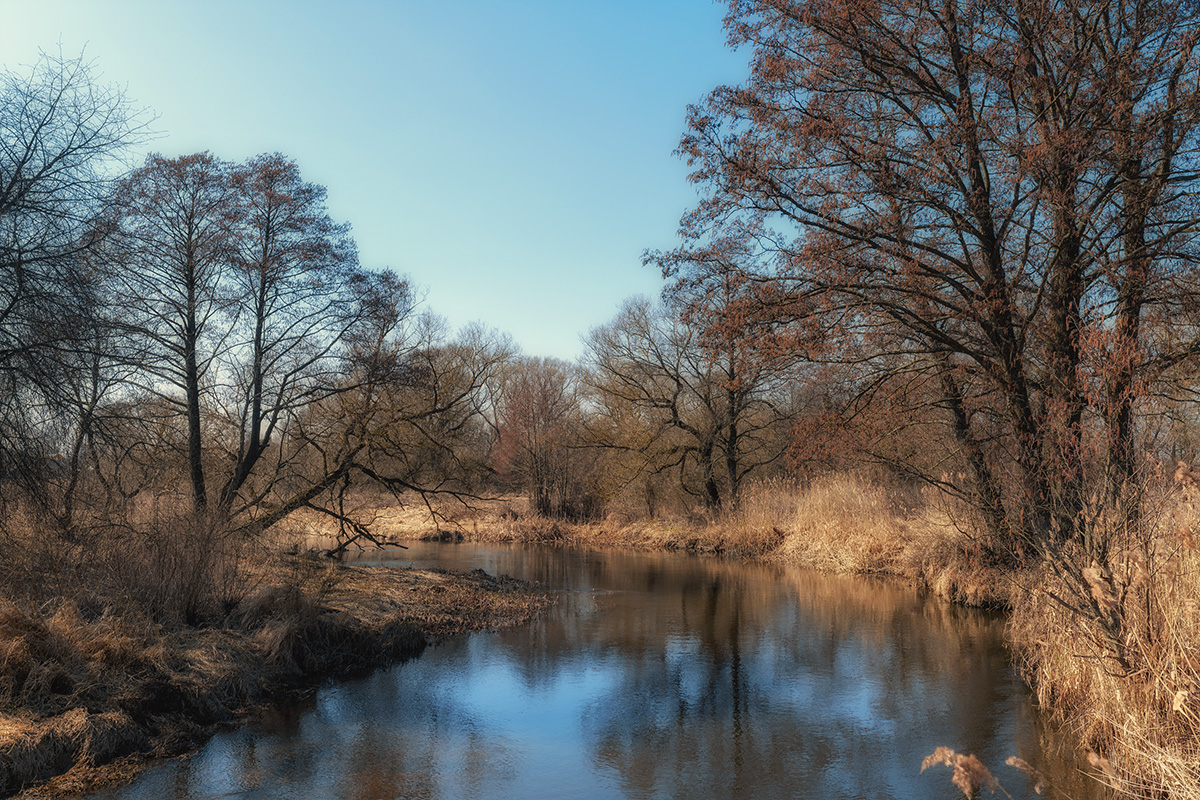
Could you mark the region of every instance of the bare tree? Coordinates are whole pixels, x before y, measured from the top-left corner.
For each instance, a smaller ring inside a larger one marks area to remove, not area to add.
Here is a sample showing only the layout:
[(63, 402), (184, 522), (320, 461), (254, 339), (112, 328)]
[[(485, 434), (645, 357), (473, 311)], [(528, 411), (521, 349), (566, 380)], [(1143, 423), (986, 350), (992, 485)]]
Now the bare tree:
[(1155, 382), (1196, 356), (1195, 208), (1189, 190), (1197, 178), (1197, 13), (1190, 3), (1056, 0), (1050, 3), (791, 2), (736, 0), (726, 19), (731, 41), (752, 51), (752, 72), (745, 86), (719, 88), (692, 110), (681, 147), (707, 197), (683, 220), (686, 243), (667, 262), (699, 261), (732, 230), (760, 255), (750, 278), (773, 286), (783, 315), (817, 330), (845, 362), (876, 369), (869, 386), (921, 387), (927, 414), (939, 416), (958, 445), (965, 488), (999, 539), (1019, 551), (1078, 535), (1084, 498), (1094, 485), (1125, 509), (1135, 463), (1135, 407)]
[(111, 167), (128, 147), (144, 138), (146, 131), (139, 114), (120, 90), (98, 83), (92, 65), (83, 59), (44, 54), (25, 72), (0, 72), (0, 480), (21, 479), (26, 489), (37, 489), (47, 476), (31, 474), (41, 443), (38, 430), (58, 417), (68, 399), (57, 392), (78, 343), (78, 334), (88, 329), (90, 279), (77, 257), (89, 247), (89, 222), (107, 191)]
[(226, 284), (235, 254), (234, 241), (241, 214), (232, 180), (232, 166), (206, 152), (172, 159), (155, 155), (119, 185), (110, 211), (114, 233), (110, 254), (114, 286), (124, 306), (118, 321), (126, 347), (126, 359), (139, 367), (143, 381), (140, 388), (177, 407), (186, 421), (188, 470), (195, 509), (204, 510), (209, 504), (205, 469), (202, 418), (216, 383), (220, 357), (227, 351), (232, 324), (238, 313)]
[(680, 487), (712, 508), (735, 501), (742, 480), (783, 456), (783, 438), (770, 435), (780, 424), (780, 410), (772, 401), (772, 390), (781, 373), (765, 368), (765, 362), (754, 363), (746, 349), (747, 340), (729, 328), (724, 331), (692, 324), (667, 307), (656, 307), (643, 298), (629, 301), (611, 324), (595, 329), (589, 336), (586, 379), (601, 410), (592, 426), (592, 441), (605, 447), (637, 454), (641, 460), (634, 473), (678, 470)]
[(689, 330), (695, 331), (696, 346), (717, 385), (716, 395), (709, 405), (719, 422), (717, 432), (729, 502), (736, 502), (743, 480), (782, 457), (784, 451), (779, 434), (783, 422), (791, 417), (792, 409), (782, 400), (788, 385), (798, 377), (795, 333), (780, 325), (774, 297), (748, 276), (752, 271), (745, 261), (753, 255), (739, 239), (725, 239), (686, 263), (670, 262), (664, 254), (648, 253), (645, 258), (666, 267), (666, 274), (677, 279), (668, 289), (672, 309)]
[(347, 224), (335, 224), (325, 211), (325, 188), (302, 180), (296, 163), (279, 154), (257, 156), (232, 172), (239, 222), (233, 237), (232, 267), (227, 277), (238, 319), (220, 378), (227, 386), (216, 398), (222, 404), (214, 438), (226, 451), (224, 460), (232, 464), (220, 490), (217, 506), (227, 514), (233, 509), (236, 497), (281, 428), (305, 406), (341, 389), (342, 350), (346, 337), (367, 310), (355, 295), (358, 284), (366, 279), (358, 270), (356, 249)]

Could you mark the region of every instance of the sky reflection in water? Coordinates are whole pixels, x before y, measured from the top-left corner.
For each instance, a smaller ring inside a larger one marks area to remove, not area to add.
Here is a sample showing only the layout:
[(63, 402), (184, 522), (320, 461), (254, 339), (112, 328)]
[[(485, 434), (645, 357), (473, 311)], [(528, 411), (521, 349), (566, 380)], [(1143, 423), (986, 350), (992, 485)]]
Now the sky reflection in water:
[(417, 660), (321, 690), (304, 705), (272, 711), (258, 724), (215, 737), (196, 757), (157, 765), (127, 789), (96, 795), (107, 800), (165, 798), (522, 798), (910, 798), (920, 800), (961, 798), (944, 767), (919, 774), (920, 761), (939, 744), (979, 755), (1015, 798), (1035, 797), (1022, 775), (1002, 763), (1015, 753), (1045, 770), (1064, 795), (1083, 800), (1091, 790), (1072, 765), (1054, 757), (1059, 741), (1038, 723), (1002, 645), (1002, 622), (990, 615), (950, 607), (890, 583), (664, 554), (589, 553), (422, 543), (395, 555), (395, 563), (506, 573), (564, 590), (557, 608), (528, 627), (452, 640), (429, 649)]

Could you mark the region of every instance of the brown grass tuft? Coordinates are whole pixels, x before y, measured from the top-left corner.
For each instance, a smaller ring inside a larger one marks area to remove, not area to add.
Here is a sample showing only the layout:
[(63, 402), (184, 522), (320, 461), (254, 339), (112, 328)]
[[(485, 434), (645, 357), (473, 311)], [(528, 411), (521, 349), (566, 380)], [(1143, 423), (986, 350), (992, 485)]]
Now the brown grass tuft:
[(0, 794), (18, 791), (32, 783), (42, 781), (66, 771), (77, 765), (95, 766), (129, 754), (145, 746), (144, 732), (127, 714), (117, 711), (94, 714), (78, 708), (39, 722), (22, 721), (16, 724), (6, 724), (0, 716)]

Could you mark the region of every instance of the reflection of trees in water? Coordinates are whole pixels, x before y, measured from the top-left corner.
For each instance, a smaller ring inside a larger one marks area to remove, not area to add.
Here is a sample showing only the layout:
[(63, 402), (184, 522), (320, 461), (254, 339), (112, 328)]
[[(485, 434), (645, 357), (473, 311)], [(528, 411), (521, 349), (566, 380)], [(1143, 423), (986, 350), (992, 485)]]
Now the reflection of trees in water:
[[(1014, 676), (1001, 647), (1002, 624), (993, 617), (927, 600), (895, 583), (826, 577), (770, 567), (666, 555), (525, 550), (489, 550), (483, 568), (565, 588), (558, 608), (530, 626), (441, 644), (416, 661), (322, 693), (308, 712), (281, 714), (274, 739), (240, 734), (223, 755), (205, 756), (207, 770), (242, 774), (228, 786), (293, 787), (294, 797), (523, 797), (529, 789), (610, 781), (627, 797), (833, 797), (952, 798), (957, 790), (942, 776), (917, 776), (921, 759), (940, 744), (980, 755), (1012, 789), (1023, 785), (1001, 763), (1014, 752), (1036, 763), (1042, 732), (1014, 714)], [(537, 771), (567, 770), (547, 782)], [(447, 563), (470, 570), (480, 562)]]
[(151, 779), (140, 784), (144, 798), (190, 798), (210, 796), (215, 788), (243, 798), (306, 797), (351, 800), (381, 800), (394, 798), (487, 797), (500, 785), (514, 777), (512, 743), (488, 730), (485, 721), (477, 720), (452, 694), (427, 690), (436, 683), (432, 675), (416, 682), (408, 671), (411, 664), (400, 670), (383, 670), (359, 681), (323, 691), (318, 702), (311, 700), (264, 715), (260, 726), (222, 735), (199, 756), (169, 775), (169, 786)]
[(593, 640), (622, 648), (626, 663), (619, 686), (585, 713), (586, 730), (597, 765), (616, 772), (628, 794), (690, 795), (697, 786), (711, 787), (713, 796), (768, 796), (779, 787), (803, 786), (815, 796), (872, 793), (909, 783), (922, 757), (940, 742), (953, 741), (972, 752), (985, 753), (1011, 711), (1011, 669), (1001, 650), (999, 623), (980, 614), (945, 612), (911, 592), (890, 586), (788, 572), (788, 581), (758, 580), (752, 571), (717, 565), (675, 577), (652, 599), (655, 609), (620, 606), (607, 610)]
[[(450, 692), (428, 690), (439, 683), (435, 675), (403, 670), (378, 673), (355, 685), (353, 691), (343, 692), (326, 713), (323, 729), (311, 729), (306, 738), (316, 742), (326, 741), (340, 729), (355, 728), (352, 740), (345, 746), (345, 767), (337, 770), (346, 782), (339, 792), (306, 795), (374, 800), (388, 798), (489, 797), (489, 790), (513, 778), (513, 743), (489, 728), (487, 720), (479, 719)], [(453, 647), (468, 650), (466, 641), (457, 641)], [(378, 792), (366, 790), (373, 785)]]

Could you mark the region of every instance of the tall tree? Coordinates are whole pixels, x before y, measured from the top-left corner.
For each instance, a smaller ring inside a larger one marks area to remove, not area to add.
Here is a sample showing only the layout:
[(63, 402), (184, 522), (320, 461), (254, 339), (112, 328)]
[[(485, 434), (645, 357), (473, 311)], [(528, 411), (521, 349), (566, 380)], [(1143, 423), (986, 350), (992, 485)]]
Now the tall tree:
[(58, 393), (78, 345), (78, 334), (87, 335), (91, 281), (78, 256), (89, 246), (88, 223), (108, 189), (110, 170), (126, 149), (142, 139), (145, 130), (138, 113), (120, 90), (98, 83), (89, 61), (44, 54), (25, 72), (0, 71), (0, 480), (19, 479), (28, 491), (39, 488), (46, 476), (31, 474), (37, 459), (27, 459), (39, 450), (39, 424), (58, 417), (70, 399)]
[(763, 257), (753, 279), (774, 285), (787, 314), (796, 313), (842, 351), (842, 358), (921, 386), (929, 413), (941, 415), (956, 441), (971, 495), (991, 529), (1019, 550), (1075, 535), (1088, 486), (1107, 483), (1115, 500), (1135, 470), (1133, 411), (1150, 384), (1197, 353), (1189, 328), (1160, 325), (1149, 335), (1145, 322), (1196, 308), (1192, 240), (1197, 229), (1188, 191), (1197, 178), (1197, 13), (1193, 3), (1154, 0), (983, 2), (732, 0), (726, 22), (732, 44), (752, 52), (752, 71), (745, 86), (719, 88), (692, 110), (681, 148), (707, 196), (682, 222), (687, 245), (662, 257), (665, 265), (700, 261), (732, 228)]
[(340, 388), (342, 363), (340, 357), (347, 333), (361, 320), (366, 308), (353, 294), (360, 279), (356, 249), (347, 224), (333, 223), (325, 208), (326, 188), (302, 180), (297, 164), (279, 154), (261, 155), (232, 170), (232, 183), (238, 210), (238, 225), (231, 238), (230, 301), (237, 309), (238, 324), (230, 337), (229, 363), (221, 378), (226, 384), (222, 422), (232, 430), (216, 438), (229, 449), (225, 457), (231, 465), (217, 501), (222, 511), (229, 513), (239, 492), (282, 426), (307, 405)]
[(204, 511), (209, 503), (204, 461), (203, 416), (216, 379), (216, 365), (229, 346), (230, 320), (238, 315), (226, 283), (235, 255), (234, 241), (242, 212), (236, 197), (231, 165), (206, 152), (170, 159), (154, 154), (118, 186), (111, 211), (118, 234), (112, 255), (117, 261), (114, 271), (115, 288), (124, 301), (124, 311), (118, 323), (125, 335), (126, 356), (142, 370), (144, 389), (177, 408), (186, 421), (188, 470), (195, 509)]

